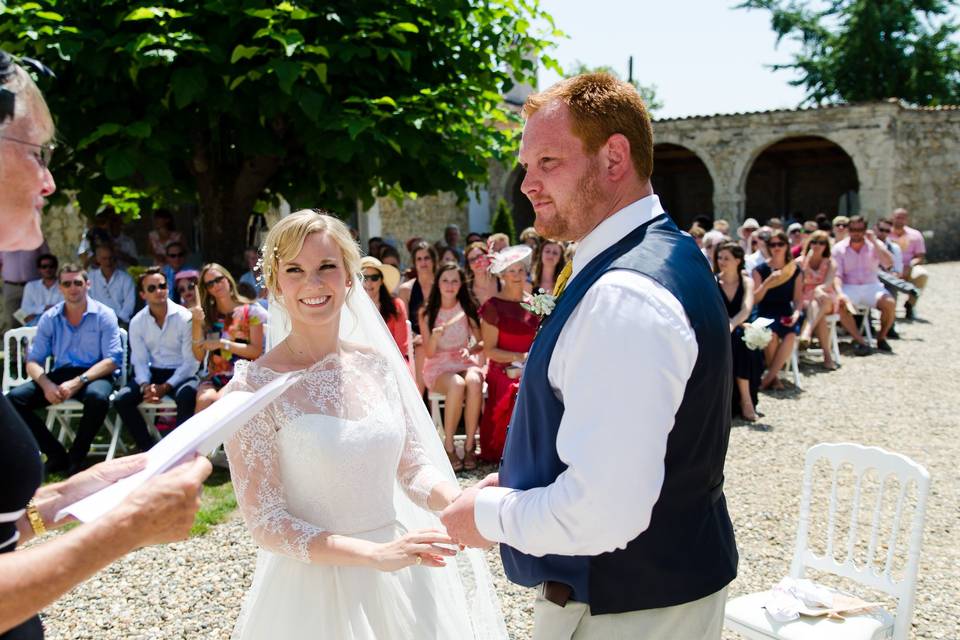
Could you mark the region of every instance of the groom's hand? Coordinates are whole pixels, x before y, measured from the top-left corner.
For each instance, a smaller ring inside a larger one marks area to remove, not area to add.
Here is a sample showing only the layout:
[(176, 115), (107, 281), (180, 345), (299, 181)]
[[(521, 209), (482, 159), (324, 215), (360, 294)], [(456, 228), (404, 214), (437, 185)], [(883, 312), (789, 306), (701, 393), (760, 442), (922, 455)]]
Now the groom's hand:
[(489, 475), (484, 481), (463, 491), (458, 498), (441, 513), (440, 518), (449, 535), (457, 542), (468, 547), (486, 548), (492, 546), (494, 543), (484, 538), (476, 528), (474, 512), (476, 497), (481, 488), (480, 484), (487, 481), (490, 477)]

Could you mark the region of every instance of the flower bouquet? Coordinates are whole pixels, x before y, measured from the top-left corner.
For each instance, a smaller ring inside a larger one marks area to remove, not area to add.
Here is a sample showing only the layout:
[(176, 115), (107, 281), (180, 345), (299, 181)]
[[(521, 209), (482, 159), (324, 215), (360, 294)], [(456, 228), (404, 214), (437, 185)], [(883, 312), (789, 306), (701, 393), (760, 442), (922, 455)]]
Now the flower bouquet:
[(768, 326), (773, 323), (773, 319), (765, 318), (758, 318), (752, 322), (744, 323), (743, 328), (744, 329), (742, 338), (748, 349), (753, 350), (762, 350), (768, 345), (772, 338), (772, 332)]

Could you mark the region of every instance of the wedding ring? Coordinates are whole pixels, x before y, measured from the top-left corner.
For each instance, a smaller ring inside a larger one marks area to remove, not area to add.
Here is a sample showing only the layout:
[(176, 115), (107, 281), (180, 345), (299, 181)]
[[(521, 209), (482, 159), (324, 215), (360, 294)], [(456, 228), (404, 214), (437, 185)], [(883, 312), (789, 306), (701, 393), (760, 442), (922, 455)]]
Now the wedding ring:
[(423, 559), (421, 558), (423, 557), (418, 554), (416, 556), (416, 564), (418, 565), (422, 565)]

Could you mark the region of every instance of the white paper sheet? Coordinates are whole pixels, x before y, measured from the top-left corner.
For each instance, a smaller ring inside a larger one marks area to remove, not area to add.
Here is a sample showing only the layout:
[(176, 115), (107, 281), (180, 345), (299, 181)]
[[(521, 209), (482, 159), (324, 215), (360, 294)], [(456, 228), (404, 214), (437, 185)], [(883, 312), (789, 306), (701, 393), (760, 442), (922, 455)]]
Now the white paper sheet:
[(133, 491), (151, 478), (166, 471), (193, 454), (208, 455), (284, 391), (299, 376), (300, 372), (289, 372), (278, 377), (255, 392), (233, 391), (223, 397), (205, 410), (186, 421), (148, 451), (148, 465), (139, 472), (121, 480), (63, 509), (56, 514), (57, 521), (69, 514), (84, 522), (94, 520), (117, 506)]

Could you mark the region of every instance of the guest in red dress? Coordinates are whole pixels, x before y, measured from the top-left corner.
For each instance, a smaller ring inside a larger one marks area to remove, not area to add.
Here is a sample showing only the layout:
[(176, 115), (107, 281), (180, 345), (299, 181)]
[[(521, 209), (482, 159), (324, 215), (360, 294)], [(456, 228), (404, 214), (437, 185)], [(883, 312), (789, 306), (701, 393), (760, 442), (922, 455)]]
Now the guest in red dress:
[(406, 306), (402, 300), (390, 293), (397, 288), (401, 277), (398, 269), (371, 256), (362, 257), (360, 265), (363, 278), (363, 288), (379, 311), (396, 343), (401, 354), (408, 365), (411, 375), (414, 375), (413, 362), (411, 362), (412, 346), (412, 331), (408, 318)]
[(485, 355), (488, 359), (487, 396), (480, 424), (480, 459), (487, 462), (498, 463), (502, 454), (508, 425), (513, 411), (524, 363), (540, 322), (539, 317), (522, 307), (530, 264), (531, 249), (524, 244), (504, 250), (496, 256), (490, 270), (501, 278), (502, 290), (486, 301), (479, 310)]

